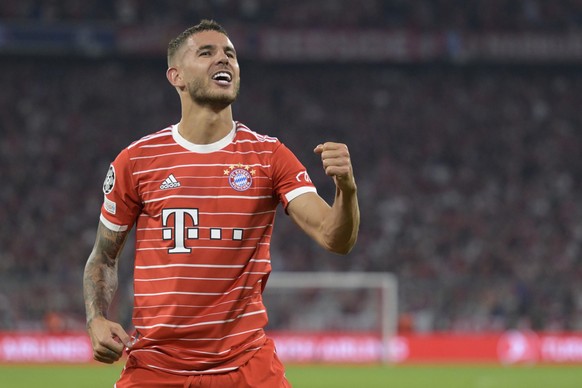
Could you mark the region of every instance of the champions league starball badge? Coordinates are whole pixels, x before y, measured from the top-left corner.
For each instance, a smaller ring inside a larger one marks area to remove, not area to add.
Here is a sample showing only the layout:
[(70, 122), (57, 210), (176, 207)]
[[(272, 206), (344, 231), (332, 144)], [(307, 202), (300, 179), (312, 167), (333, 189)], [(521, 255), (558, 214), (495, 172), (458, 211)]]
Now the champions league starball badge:
[(104, 182), (103, 185), (103, 191), (105, 195), (109, 194), (112, 190), (114, 186), (115, 182), (115, 171), (113, 165), (110, 165), (109, 169)]
[(252, 177), (255, 175), (256, 171), (252, 169), (247, 165), (243, 165), (240, 163), (237, 165), (232, 165), (228, 168), (224, 170), (224, 175), (228, 175), (229, 184), (234, 190), (239, 191), (244, 191), (250, 188), (252, 184)]

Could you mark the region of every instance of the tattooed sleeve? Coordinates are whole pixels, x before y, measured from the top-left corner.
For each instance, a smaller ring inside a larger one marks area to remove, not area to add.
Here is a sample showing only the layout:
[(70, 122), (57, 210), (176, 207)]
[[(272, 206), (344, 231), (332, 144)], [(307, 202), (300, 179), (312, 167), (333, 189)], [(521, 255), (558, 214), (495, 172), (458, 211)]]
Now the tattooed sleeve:
[(118, 266), (118, 257), (123, 248), (127, 237), (128, 231), (116, 232), (109, 229), (100, 222), (98, 228), (95, 244), (85, 266), (83, 283), (85, 304), (87, 317), (87, 322), (98, 316), (107, 316), (107, 311), (115, 293), (117, 288), (118, 280), (117, 270)]

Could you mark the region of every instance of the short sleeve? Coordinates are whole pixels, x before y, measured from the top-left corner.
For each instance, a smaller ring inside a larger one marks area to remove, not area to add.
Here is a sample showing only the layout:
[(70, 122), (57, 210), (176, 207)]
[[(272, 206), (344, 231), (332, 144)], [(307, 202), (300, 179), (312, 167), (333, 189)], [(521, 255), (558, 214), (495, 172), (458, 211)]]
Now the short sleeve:
[(279, 200), (283, 205), (285, 209), (292, 200), (305, 193), (310, 192), (317, 192), (316, 189), (309, 176), (306, 169), (297, 158), (285, 145), (281, 144), (273, 154), (271, 163), (273, 174), (273, 181), (275, 193)]
[(134, 182), (128, 150), (124, 149), (110, 165), (103, 185), (104, 201), (101, 208), (101, 214), (100, 219), (103, 224), (111, 230), (116, 231), (124, 231), (130, 229), (133, 225), (140, 211), (141, 205), (137, 188)]

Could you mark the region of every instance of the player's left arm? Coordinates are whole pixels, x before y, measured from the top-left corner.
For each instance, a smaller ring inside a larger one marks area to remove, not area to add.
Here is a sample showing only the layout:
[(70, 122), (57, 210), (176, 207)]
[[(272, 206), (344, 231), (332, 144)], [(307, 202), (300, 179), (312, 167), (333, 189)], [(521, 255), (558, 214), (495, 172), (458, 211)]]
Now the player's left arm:
[(332, 207), (316, 193), (310, 192), (301, 195), (291, 201), (286, 209), (296, 224), (324, 248), (332, 252), (343, 254), (349, 253), (355, 244), (359, 230), (360, 216), (356, 185), (348, 147), (340, 143), (327, 142), (317, 146), (313, 151), (320, 155), (325, 173), (334, 179), (336, 190), (334, 201)]

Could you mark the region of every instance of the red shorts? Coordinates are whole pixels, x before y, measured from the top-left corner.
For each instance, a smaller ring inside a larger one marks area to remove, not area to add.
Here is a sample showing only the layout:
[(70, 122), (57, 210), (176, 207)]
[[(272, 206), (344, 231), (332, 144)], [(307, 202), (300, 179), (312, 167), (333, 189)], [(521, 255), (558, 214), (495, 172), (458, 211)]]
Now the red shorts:
[(206, 374), (185, 376), (167, 373), (159, 370), (137, 366), (125, 367), (114, 388), (161, 388), (165, 387), (190, 388), (292, 388), (285, 376), (284, 367), (276, 354), (274, 344), (271, 339), (267, 339), (263, 347), (245, 364), (232, 372), (220, 374)]

